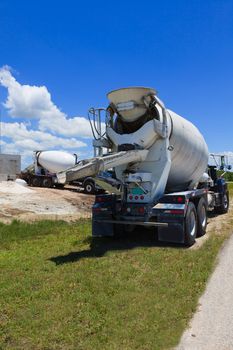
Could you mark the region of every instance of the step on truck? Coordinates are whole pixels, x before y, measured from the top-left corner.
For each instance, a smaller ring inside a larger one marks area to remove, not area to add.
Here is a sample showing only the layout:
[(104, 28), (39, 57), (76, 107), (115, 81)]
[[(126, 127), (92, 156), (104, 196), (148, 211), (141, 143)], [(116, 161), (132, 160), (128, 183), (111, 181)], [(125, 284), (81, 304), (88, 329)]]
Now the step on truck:
[[(217, 213), (224, 213), (228, 211), (229, 201), (229, 195), (226, 182), (223, 177), (217, 177), (217, 168), (214, 164), (208, 167), (209, 153), (205, 140), (199, 131), (191, 122), (166, 108), (154, 89), (141, 87), (134, 87), (115, 90), (108, 93), (109, 104), (106, 109), (90, 109), (89, 114), (94, 137), (93, 144), (95, 151), (95, 156), (91, 159), (84, 160), (68, 170), (57, 173), (58, 182), (63, 183), (88, 176), (96, 176), (101, 172), (111, 169), (114, 174), (111, 180), (103, 177), (96, 177), (96, 183), (109, 193), (97, 196), (92, 210), (92, 236), (112, 236), (125, 231), (133, 230), (137, 227), (149, 227), (155, 231), (160, 241), (183, 243), (188, 246), (192, 245), (196, 238), (205, 234), (207, 222), (207, 211), (211, 210)], [(101, 117), (105, 113), (105, 123)]]

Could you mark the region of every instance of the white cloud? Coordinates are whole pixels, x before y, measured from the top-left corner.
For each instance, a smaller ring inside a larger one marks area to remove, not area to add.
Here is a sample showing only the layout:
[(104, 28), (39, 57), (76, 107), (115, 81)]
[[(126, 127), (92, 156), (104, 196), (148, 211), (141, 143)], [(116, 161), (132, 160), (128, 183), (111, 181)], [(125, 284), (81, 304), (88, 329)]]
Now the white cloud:
[(52, 149), (65, 150), (71, 153), (77, 153), (80, 158), (85, 157), (87, 151), (81, 151), (79, 150), (87, 146), (85, 143), (79, 140), (72, 138), (67, 139), (59, 137), (46, 133), (40, 131), (28, 130), (26, 126), (22, 123), (1, 123), (1, 131), (2, 137), (6, 138), (5, 140), (1, 139), (1, 149), (2, 153), (15, 154), (20, 154), (22, 157), (22, 167), (25, 168), (28, 164), (32, 163), (33, 151), (38, 150), (45, 150)]
[(16, 122), (14, 123), (7, 123), (1, 122), (1, 132), (2, 136), (10, 139), (17, 145), (22, 147), (20, 148), (26, 149), (29, 147), (34, 150), (41, 149), (57, 148), (58, 147), (66, 149), (73, 149), (87, 146), (87, 144), (82, 141), (78, 140), (74, 138), (68, 138), (70, 139), (60, 137), (46, 133), (41, 131), (33, 130), (28, 130), (25, 124)]
[[(0, 86), (6, 88), (8, 93), (6, 99), (3, 105), (7, 111), (10, 118), (16, 119), (15, 121), (1, 122), (1, 135), (4, 139), (0, 140), (1, 146), (1, 151), (5, 153), (17, 153), (22, 155), (23, 165), (31, 162), (34, 150), (45, 150), (54, 149), (65, 150), (71, 153), (77, 153), (81, 158), (86, 157), (92, 153), (91, 149), (84, 140), (92, 137), (91, 130), (88, 119), (81, 117), (70, 118), (57, 107), (53, 102), (50, 94), (46, 86), (40, 86), (24, 85), (19, 83), (12, 74), (11, 70), (7, 65), (0, 69)], [(24, 121), (18, 123), (17, 118)]]
[(22, 168), (25, 168), (28, 164), (32, 163), (33, 151), (38, 150), (43, 150), (54, 149), (65, 150), (71, 153), (77, 153), (81, 159), (86, 152), (80, 152), (80, 148), (84, 148), (88, 145), (82, 141), (78, 140), (74, 138), (68, 138), (70, 139), (55, 136), (41, 131), (33, 130), (28, 130), (24, 123), (5, 123), (1, 122), (1, 133), (2, 137), (7, 138), (8, 141), (1, 140), (1, 149), (2, 153), (16, 154), (20, 154), (22, 157)]
[(91, 128), (87, 119), (83, 117), (78, 117), (70, 118), (64, 113), (52, 102), (50, 94), (46, 86), (40, 86), (22, 85), (14, 78), (8, 66), (0, 67), (0, 84), (8, 90), (8, 97), (3, 105), (7, 109), (10, 116), (14, 118), (37, 119), (38, 121), (38, 128), (42, 131), (49, 131), (53, 133), (57, 133), (64, 136), (73, 137), (92, 137)]
[(92, 137), (89, 121), (86, 119), (82, 117), (66, 118), (66, 116), (57, 114), (55, 118), (54, 118), (51, 113), (51, 118), (41, 118), (39, 122), (39, 129), (43, 131), (47, 131), (46, 130), (57, 133), (61, 135), (67, 136), (71, 136), (75, 137), (80, 136), (85, 138), (88, 137)]
[(49, 110), (57, 112), (51, 101), (50, 95), (45, 86), (39, 87), (35, 86), (23, 85), (19, 84), (16, 80), (12, 75), (8, 67), (4, 67), (0, 69), (0, 84), (8, 89), (8, 94), (6, 102), (4, 104), (5, 108), (8, 109), (9, 115), (13, 117), (18, 117), (34, 119), (40, 118), (45, 112)]

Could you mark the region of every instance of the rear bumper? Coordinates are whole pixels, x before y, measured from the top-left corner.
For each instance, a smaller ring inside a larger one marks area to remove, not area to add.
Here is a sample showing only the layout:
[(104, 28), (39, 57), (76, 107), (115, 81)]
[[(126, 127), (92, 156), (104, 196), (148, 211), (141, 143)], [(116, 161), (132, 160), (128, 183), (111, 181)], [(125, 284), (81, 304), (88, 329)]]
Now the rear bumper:
[(121, 220), (123, 221), (117, 220), (99, 220), (97, 219), (93, 221), (103, 224), (113, 224), (130, 225), (140, 226), (157, 227), (167, 227), (168, 225), (168, 223), (158, 222), (151, 222), (135, 221), (131, 221)]
[(121, 226), (127, 225), (147, 227), (151, 227), (155, 229), (155, 233), (158, 232), (158, 240), (160, 241), (178, 243), (184, 243), (184, 223), (182, 219), (174, 221), (167, 218), (162, 218), (160, 217), (158, 222), (137, 221), (125, 220), (114, 220), (111, 218), (107, 219), (93, 218), (92, 223), (92, 233), (93, 237), (102, 237), (113, 236), (119, 232)]

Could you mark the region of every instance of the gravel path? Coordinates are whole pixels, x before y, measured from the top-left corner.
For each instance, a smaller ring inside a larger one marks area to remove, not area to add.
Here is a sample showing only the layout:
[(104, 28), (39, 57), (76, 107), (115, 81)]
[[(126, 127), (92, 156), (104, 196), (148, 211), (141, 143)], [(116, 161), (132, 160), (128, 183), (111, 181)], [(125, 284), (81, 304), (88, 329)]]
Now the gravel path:
[(205, 292), (199, 301), (199, 308), (191, 321), (190, 327), (184, 332), (179, 345), (176, 350), (233, 350), (233, 235), (226, 244), (219, 257), (219, 262), (208, 284)]

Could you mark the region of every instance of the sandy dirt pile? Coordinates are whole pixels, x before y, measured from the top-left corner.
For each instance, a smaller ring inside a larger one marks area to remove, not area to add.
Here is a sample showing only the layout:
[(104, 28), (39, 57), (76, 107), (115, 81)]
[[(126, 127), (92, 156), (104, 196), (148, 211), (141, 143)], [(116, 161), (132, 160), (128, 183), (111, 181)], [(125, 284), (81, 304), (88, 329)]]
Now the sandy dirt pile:
[(22, 183), (2, 181), (4, 182), (0, 182), (0, 221), (8, 223), (15, 219), (26, 221), (31, 221), (45, 219), (60, 219), (70, 221), (75, 220), (81, 217), (90, 217), (91, 213), (91, 208), (94, 200), (94, 196), (83, 194), (76, 187), (66, 186), (64, 190), (43, 188), (31, 188)]

